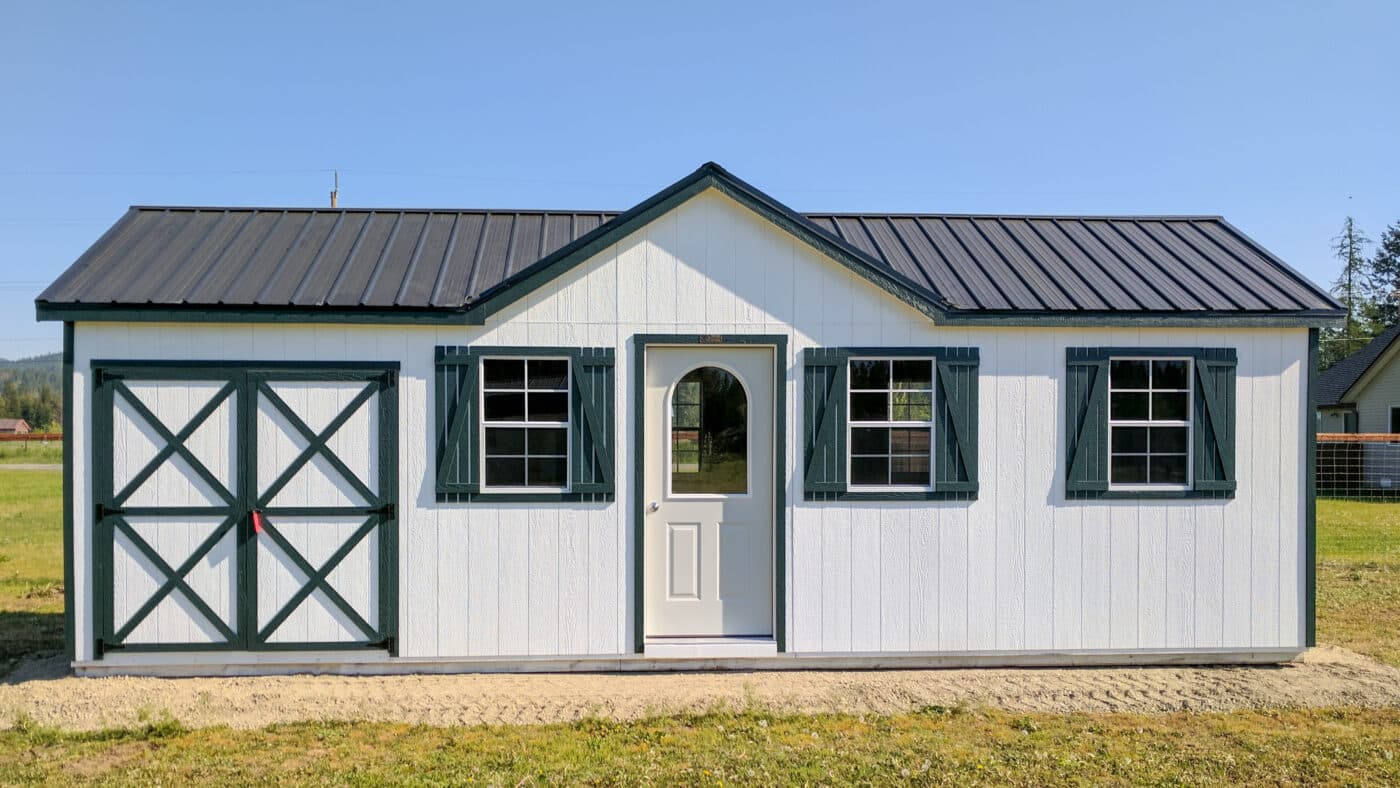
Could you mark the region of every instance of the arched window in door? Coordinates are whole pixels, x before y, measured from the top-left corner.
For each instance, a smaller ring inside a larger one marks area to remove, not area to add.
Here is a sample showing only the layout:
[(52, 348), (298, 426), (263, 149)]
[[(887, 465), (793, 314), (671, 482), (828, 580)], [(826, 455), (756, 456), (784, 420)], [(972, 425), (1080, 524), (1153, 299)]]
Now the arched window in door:
[(748, 488), (748, 428), (747, 396), (743, 386), (732, 373), (717, 367), (700, 367), (689, 372), (677, 382), (672, 392), (671, 435), (671, 493), (746, 493)]

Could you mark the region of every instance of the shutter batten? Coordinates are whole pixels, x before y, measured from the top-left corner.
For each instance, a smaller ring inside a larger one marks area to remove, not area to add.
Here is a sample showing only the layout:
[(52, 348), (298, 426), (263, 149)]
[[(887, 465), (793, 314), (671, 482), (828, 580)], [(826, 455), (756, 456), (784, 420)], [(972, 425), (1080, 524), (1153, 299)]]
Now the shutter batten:
[(848, 352), (838, 348), (808, 348), (804, 355), (804, 492), (807, 500), (821, 500), (846, 491), (846, 409)]
[(1236, 490), (1234, 426), (1236, 405), (1235, 386), (1237, 362), (1233, 349), (1207, 349), (1199, 351), (1195, 365), (1196, 392), (1193, 413), (1196, 424), (1194, 443), (1193, 486), (1197, 491), (1227, 494)]
[(934, 457), (934, 489), (940, 492), (965, 493), (972, 499), (978, 488), (978, 387), (979, 353), (977, 348), (938, 348), (934, 353), (937, 360), (934, 440), (936, 445)]
[(585, 349), (574, 351), (571, 366), (573, 397), (571, 412), (573, 421), (572, 454), (572, 491), (577, 493), (610, 495), (615, 492), (613, 439), (614, 431), (614, 353), (611, 348)]
[(1107, 446), (1108, 434), (1108, 358), (1095, 349), (1085, 348), (1068, 348), (1067, 353), (1066, 408), (1066, 494), (1098, 493), (1108, 490)]
[(465, 347), (438, 347), (436, 351), (436, 401), (435, 406), (437, 437), (436, 461), (437, 467), (436, 492), (440, 495), (468, 495), (479, 491), (480, 485), (475, 452), (478, 414), (477, 380), (478, 357)]

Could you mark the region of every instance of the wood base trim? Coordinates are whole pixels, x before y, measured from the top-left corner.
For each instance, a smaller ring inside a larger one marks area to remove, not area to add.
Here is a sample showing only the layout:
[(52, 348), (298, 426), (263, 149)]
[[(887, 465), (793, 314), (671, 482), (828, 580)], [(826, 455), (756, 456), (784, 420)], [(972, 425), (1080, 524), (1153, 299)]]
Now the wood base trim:
[(1008, 667), (1072, 667), (1278, 664), (1294, 661), (1306, 650), (1300, 647), (1250, 649), (1203, 649), (961, 652), (957, 653), (865, 653), (859, 654), (787, 653), (758, 657), (665, 657), (629, 654), (568, 657), (512, 656), (460, 659), (392, 657), (382, 652), (197, 652), (106, 655), (102, 661), (75, 661), (72, 666), (78, 676), (106, 676), (123, 675), (171, 677), (280, 675), (285, 674), (384, 675), (475, 673), (558, 673), (581, 672), (926, 669)]

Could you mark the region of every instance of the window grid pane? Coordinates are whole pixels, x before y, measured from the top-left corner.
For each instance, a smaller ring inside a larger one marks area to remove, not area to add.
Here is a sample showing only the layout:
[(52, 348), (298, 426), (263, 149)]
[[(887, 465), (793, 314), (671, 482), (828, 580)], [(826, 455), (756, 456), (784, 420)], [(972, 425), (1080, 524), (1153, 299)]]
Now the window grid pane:
[(849, 362), (849, 483), (858, 486), (895, 486), (928, 488), (931, 484), (931, 456), (933, 409), (933, 362), (929, 359), (854, 359)]
[(533, 487), (564, 490), (568, 486), (569, 446), (569, 363), (568, 359), (482, 359), (482, 434), (484, 487)]
[(1117, 485), (1166, 485), (1183, 487), (1189, 485), (1191, 432), (1191, 359), (1111, 359), (1109, 380), (1110, 482)]

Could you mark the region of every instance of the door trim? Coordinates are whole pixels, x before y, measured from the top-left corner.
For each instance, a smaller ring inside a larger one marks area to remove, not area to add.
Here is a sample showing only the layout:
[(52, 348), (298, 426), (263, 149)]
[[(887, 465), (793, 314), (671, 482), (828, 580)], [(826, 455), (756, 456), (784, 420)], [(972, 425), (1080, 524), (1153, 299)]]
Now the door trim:
[(633, 599), (634, 653), (644, 654), (646, 642), (644, 606), (645, 551), (644, 518), (645, 453), (641, 439), (644, 434), (645, 361), (646, 349), (651, 346), (711, 347), (716, 346), (768, 346), (774, 349), (774, 476), (773, 629), (777, 652), (786, 652), (786, 469), (788, 336), (776, 334), (634, 334), (633, 339), (633, 438), (631, 447), (633, 454), (633, 477), (632, 510), (634, 549), (632, 573)]

